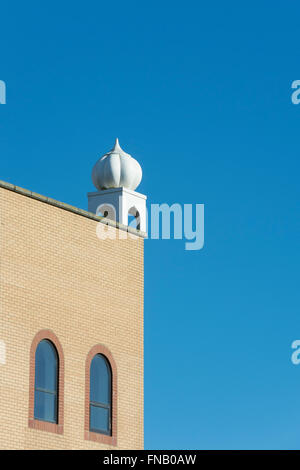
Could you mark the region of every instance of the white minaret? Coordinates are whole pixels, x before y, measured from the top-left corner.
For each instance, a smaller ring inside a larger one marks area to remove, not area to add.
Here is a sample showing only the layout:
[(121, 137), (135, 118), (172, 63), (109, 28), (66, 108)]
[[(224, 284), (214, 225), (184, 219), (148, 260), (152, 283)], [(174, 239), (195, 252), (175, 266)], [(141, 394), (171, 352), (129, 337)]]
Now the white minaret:
[(135, 191), (142, 178), (142, 169), (138, 162), (128, 154), (121, 149), (117, 138), (114, 148), (99, 159), (94, 166), (92, 172), (92, 180), (94, 185), (99, 191), (88, 193), (88, 211), (103, 216), (127, 226), (128, 224), (128, 215), (133, 215), (136, 219), (136, 228), (142, 232), (146, 232), (146, 196)]

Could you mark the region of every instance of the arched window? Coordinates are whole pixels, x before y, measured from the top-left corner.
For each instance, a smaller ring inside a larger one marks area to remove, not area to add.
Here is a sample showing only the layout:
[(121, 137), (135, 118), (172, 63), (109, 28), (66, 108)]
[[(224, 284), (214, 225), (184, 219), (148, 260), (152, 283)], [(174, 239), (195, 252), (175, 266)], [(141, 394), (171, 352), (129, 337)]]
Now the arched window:
[(96, 215), (98, 216), (107, 218), (111, 220), (116, 220), (116, 210), (114, 206), (112, 204), (106, 203), (107, 204), (103, 204), (99, 205), (96, 211)]
[(38, 332), (33, 339), (30, 350), (29, 398), (29, 406), (28, 423), (29, 427), (59, 434), (63, 434), (64, 425), (64, 355), (62, 347), (56, 335), (49, 328)]
[(58, 399), (58, 355), (55, 347), (50, 341), (45, 339), (40, 342), (37, 347), (35, 357), (35, 382), (34, 405), (34, 418), (39, 420), (57, 423)]
[(135, 207), (131, 207), (128, 212), (128, 226), (129, 226), (136, 229), (136, 230), (140, 230), (140, 216), (139, 212)]
[(117, 369), (115, 361), (111, 353), (107, 347), (101, 344), (95, 344), (88, 353), (86, 360), (85, 385), (85, 408), (84, 431), (85, 439), (90, 440), (108, 445), (117, 445), (117, 386)]
[(110, 364), (103, 354), (96, 354), (91, 362), (90, 371), (90, 431), (111, 435), (111, 403), (112, 381)]

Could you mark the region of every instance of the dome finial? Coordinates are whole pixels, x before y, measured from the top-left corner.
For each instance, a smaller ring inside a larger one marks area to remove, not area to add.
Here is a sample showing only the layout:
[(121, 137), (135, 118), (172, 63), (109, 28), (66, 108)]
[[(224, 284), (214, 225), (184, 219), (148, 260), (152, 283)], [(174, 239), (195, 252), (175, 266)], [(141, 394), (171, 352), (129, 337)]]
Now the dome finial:
[(122, 150), (119, 143), (119, 139), (117, 138), (116, 138), (114, 146), (113, 151), (120, 150)]

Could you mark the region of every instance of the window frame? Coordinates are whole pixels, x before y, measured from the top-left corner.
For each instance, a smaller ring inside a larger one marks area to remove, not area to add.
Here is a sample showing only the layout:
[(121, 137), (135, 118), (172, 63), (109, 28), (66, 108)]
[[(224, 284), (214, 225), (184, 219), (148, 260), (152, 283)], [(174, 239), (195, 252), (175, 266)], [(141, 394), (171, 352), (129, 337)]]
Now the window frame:
[[(108, 360), (103, 354), (97, 353), (92, 359), (90, 364), (90, 368), (91, 368), (93, 360), (94, 360), (96, 356), (102, 356), (109, 370), (109, 385), (108, 383), (109, 389), (108, 394), (110, 398), (109, 402), (111, 402), (108, 404), (104, 404), (106, 403), (92, 401), (91, 398), (89, 399), (90, 415), (90, 419), (89, 430), (92, 432), (103, 434), (110, 436), (112, 435), (112, 372), (110, 364)], [(91, 410), (92, 406), (104, 409), (107, 409), (109, 412), (109, 422), (108, 431), (101, 430), (97, 429), (93, 429), (91, 425)], [(90, 378), (91, 380), (91, 375)]]
[[(36, 334), (32, 342), (30, 352), (30, 363), (29, 386), (29, 408), (28, 425), (30, 428), (42, 430), (59, 434), (63, 434), (64, 424), (64, 356), (62, 347), (56, 335), (50, 330), (42, 330)], [(36, 350), (42, 340), (48, 340), (55, 348), (57, 356), (57, 385), (56, 398), (57, 422), (48, 421), (40, 419), (34, 417), (35, 387), (35, 368)]]
[[(86, 359), (85, 395), (85, 425), (84, 436), (86, 440), (90, 440), (114, 446), (117, 446), (117, 375), (116, 364), (110, 351), (104, 345), (98, 344), (93, 347), (89, 352)], [(97, 354), (103, 355), (107, 362), (107, 365), (110, 369), (110, 406), (108, 405), (95, 402), (95, 404), (103, 408), (110, 408), (110, 427), (109, 432), (95, 430), (90, 427), (91, 410), (91, 406), (94, 402), (90, 402), (90, 370), (92, 361)]]
[(39, 387), (37, 387), (35, 383), (34, 394), (35, 392), (34, 405), (36, 404), (36, 392), (41, 392), (50, 395), (54, 396), (54, 400), (55, 420), (53, 420), (38, 418), (35, 415), (35, 406), (34, 409), (34, 419), (38, 420), (58, 424), (58, 414), (59, 392), (59, 358), (57, 350), (53, 342), (46, 338), (41, 340), (38, 344), (36, 348), (35, 355), (35, 381), (36, 383), (36, 357), (38, 348), (42, 342), (46, 342), (50, 344), (54, 351), (55, 355), (55, 362), (56, 362), (55, 366), (56, 370), (55, 385), (55, 390), (46, 389)]

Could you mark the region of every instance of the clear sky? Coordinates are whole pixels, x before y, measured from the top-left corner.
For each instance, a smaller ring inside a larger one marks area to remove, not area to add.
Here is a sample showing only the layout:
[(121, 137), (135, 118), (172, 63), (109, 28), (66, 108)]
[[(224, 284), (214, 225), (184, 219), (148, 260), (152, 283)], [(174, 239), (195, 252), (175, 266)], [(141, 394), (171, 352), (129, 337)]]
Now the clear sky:
[(153, 449), (300, 449), (300, 367), (291, 363), (291, 342), (300, 338), (299, 279), (299, 205), (300, 107), (291, 103), (291, 82), (300, 78), (299, 31), (300, 6), (298, 2), (240, 1), (127, 1), (43, 2), (2, 2), (0, 9), (0, 77), (7, 85), (7, 105), (0, 105), (0, 179), (85, 209), (87, 205), (86, 193), (93, 190), (90, 171), (97, 158), (112, 147), (115, 137), (119, 137), (121, 146), (142, 164), (143, 180), (138, 190), (148, 195), (148, 203), (205, 203), (205, 247), (199, 251), (186, 251), (181, 240), (146, 240), (145, 245), (145, 447)]

